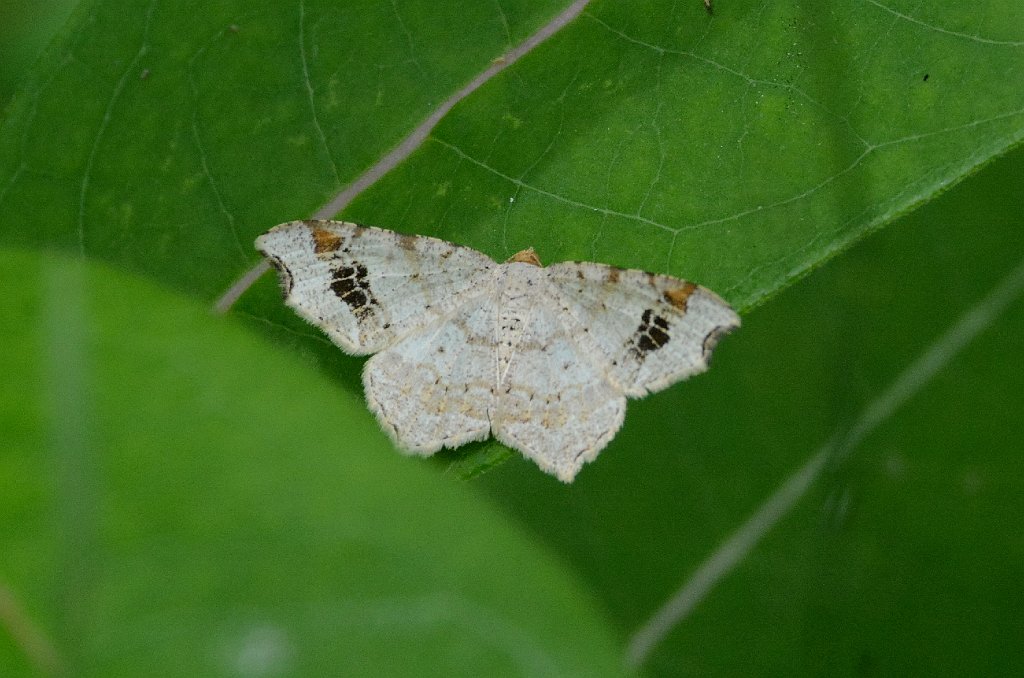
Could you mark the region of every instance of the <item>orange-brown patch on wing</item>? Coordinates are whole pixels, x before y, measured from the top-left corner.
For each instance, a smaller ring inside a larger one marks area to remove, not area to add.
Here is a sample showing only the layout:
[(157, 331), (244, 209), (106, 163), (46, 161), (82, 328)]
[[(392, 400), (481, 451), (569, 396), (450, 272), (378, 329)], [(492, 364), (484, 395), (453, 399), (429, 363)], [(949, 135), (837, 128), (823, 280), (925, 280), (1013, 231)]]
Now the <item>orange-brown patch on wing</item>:
[(320, 254), (335, 252), (341, 247), (342, 240), (341, 236), (322, 228), (314, 228), (312, 231), (315, 253)]
[(620, 274), (622, 269), (615, 267), (608, 267), (606, 270), (606, 281), (610, 283), (614, 284), (618, 282), (620, 278)]
[(400, 234), (399, 236), (398, 243), (399, 247), (404, 250), (411, 251), (415, 250), (417, 241), (418, 240), (417, 236), (405, 234)]
[(689, 282), (684, 282), (681, 286), (676, 288), (665, 291), (663, 295), (666, 301), (678, 309), (685, 312), (689, 298), (697, 288), (696, 284)]
[(508, 259), (506, 263), (523, 263), (541, 267), (542, 265), (537, 255), (532, 247), (518, 252)]

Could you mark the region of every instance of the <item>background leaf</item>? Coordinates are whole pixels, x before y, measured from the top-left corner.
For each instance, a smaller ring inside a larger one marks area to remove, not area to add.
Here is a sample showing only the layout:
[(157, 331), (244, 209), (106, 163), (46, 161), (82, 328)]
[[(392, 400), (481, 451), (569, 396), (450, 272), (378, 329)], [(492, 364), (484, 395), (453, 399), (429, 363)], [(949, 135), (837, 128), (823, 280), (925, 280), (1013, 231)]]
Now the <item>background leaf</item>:
[[(823, 8), (808, 3), (730, 4), (710, 19), (700, 4), (649, 0), (639, 3), (593, 2), (579, 19), (507, 70), (451, 113), (416, 157), (364, 195), (349, 213), (364, 222), (446, 237), (502, 257), (533, 244), (547, 261), (580, 257), (677, 274), (702, 281), (745, 309), (868, 231), (933, 194), (1020, 139), (1024, 128), (1024, 72), (1017, 68), (1023, 44), (1021, 9), (1008, 0), (930, 8), (911, 14), (878, 3), (849, 0)], [(0, 131), (0, 216), (4, 241), (76, 248), (212, 299), (256, 259), (251, 239), (272, 224), (309, 214), (395, 144), (434, 107), (562, 7), (559, 3), (290, 2), (260, 6), (228, 1), (198, 14), (185, 6), (97, 1), (86, 3), (30, 79)]]
[[(573, 487), (564, 487), (518, 458), (474, 479), (503, 511), (566, 560), (613, 620), (621, 646), (812, 453), (847, 433), (899, 374), (1020, 262), (1019, 189), (1024, 163), (1019, 150), (935, 201), (935, 195), (1015, 144), (1021, 138), (1024, 18), (1017, 2), (990, 0), (965, 6), (846, 0), (832, 4), (720, 2), (712, 19), (697, 2), (592, 2), (582, 17), (454, 109), (419, 152), (360, 197), (343, 216), (410, 232), (439, 235), (502, 257), (533, 244), (545, 260), (585, 258), (673, 273), (710, 285), (746, 311), (898, 213), (930, 203), (744, 318), (744, 328), (721, 345), (709, 375), (631, 406), (623, 433)], [(564, 3), (305, 2), (252, 4), (224, 2), (197, 12), (157, 3), (86, 1), (30, 74), (0, 126), (0, 243), (80, 251), (210, 301), (255, 260), (250, 239), (274, 223), (308, 215), (390, 148), (450, 94), (563, 7)], [(1021, 664), (1024, 548), (1019, 535), (1021, 425), (1020, 302), (995, 324), (828, 474), (781, 524), (668, 635), (644, 664), (652, 675), (936, 673), (1007, 674)], [(39, 427), (63, 412), (54, 401), (19, 404), (15, 393), (4, 426), (14, 453), (0, 455), (10, 511), (0, 571), (47, 629), (62, 638), (77, 614), (56, 582), (31, 577), (95, 545), (70, 539), (65, 515), (36, 511), (65, 470), (45, 465), (62, 448)], [(266, 275), (243, 299), (236, 312), (356, 396), (361, 361), (347, 358), (281, 307), (275, 281)], [(290, 491), (332, 508), (348, 465), (385, 441), (355, 396), (316, 413), (345, 428), (318, 460), (318, 474), (288, 476)], [(178, 482), (136, 499), (136, 528), (162, 543), (168, 563), (193, 548), (210, 516), (191, 513), (189, 484)], [(195, 451), (176, 431), (183, 474), (243, 474), (237, 455), (211, 471), (205, 455), (226, 445), (219, 436), (253, 436), (282, 413), (260, 403), (241, 421), (227, 412), (209, 449)], [(6, 308), (17, 385), (32, 381), (46, 334), (19, 325), (34, 309), (21, 301)], [(293, 555), (278, 548), (258, 575), (329, 594), (342, 588), (334, 571), (298, 572)], [(254, 529), (237, 523), (209, 528), (223, 566), (244, 570)], [(182, 616), (225, 604), (265, 604), (262, 587), (209, 586), (202, 600), (180, 597)], [(273, 628), (256, 622), (221, 632), (232, 649), (281, 647)], [(444, 455), (450, 475), (492, 466), (500, 447)], [(278, 383), (286, 403), (341, 397), (303, 383)], [(334, 554), (327, 529), (276, 538)], [(272, 476), (235, 497), (242, 505), (285, 493)], [(169, 386), (149, 406), (183, 422), (180, 392)], [(62, 485), (52, 496), (95, 514), (104, 494), (76, 495)], [(172, 639), (125, 654), (124, 661), (153, 662)], [(110, 590), (152, 579), (128, 569), (110, 574)], [(308, 515), (274, 500), (259, 517)], [(426, 633), (410, 641), (441, 652), (452, 646)], [(121, 631), (111, 611), (96, 628), (108, 637)], [(507, 577), (512, 569), (498, 563), (480, 581)], [(415, 620), (430, 616), (420, 608), (396, 615)], [(110, 647), (99, 637), (82, 654)], [(423, 581), (450, 581), (431, 569)]]
[(56, 30), (66, 20), (75, 0), (56, 0), (45, 3), (39, 3), (32, 0), (8, 0), (0, 6), (0, 108), (7, 103), (17, 83), (25, 74), (40, 50)]
[[(845, 435), (901, 374), (965, 313), (976, 312), (983, 299), (1015, 269), (1019, 283), (1024, 259), (1017, 190), (1024, 172), (1024, 153), (1018, 151), (874, 237), (745, 318), (743, 329), (719, 347), (714, 368), (696, 381), (631, 405), (621, 434), (568, 491), (538, 474), (518, 458), (477, 481), (570, 561), (604, 599), (626, 640), (813, 454)], [(1012, 673), (1024, 658), (1024, 619), (1016, 602), (1024, 592), (1024, 538), (1017, 526), (1024, 492), (1022, 402), (1024, 366), (1016, 357), (1024, 347), (1024, 306), (1019, 287), (1013, 304), (960, 354), (943, 354), (941, 371), (854, 450), (830, 468), (768, 537), (691, 612), (678, 622), (647, 663), (652, 675), (902, 675), (919, 671), (959, 675)]]
[[(1, 256), (3, 334), (13, 350), (0, 356), (0, 367), (11, 385), (0, 400), (0, 428), (12, 442), (1, 457), (2, 583), (20, 593), (24, 607), (53, 635), (69, 675), (284, 675), (615, 675), (620, 659), (600, 613), (560, 564), (474, 493), (398, 456), (360, 420), (371, 418), (359, 402), (265, 343), (181, 300), (125, 275), (59, 258), (6, 253)], [(0, 634), (0, 661), (6, 675), (25, 658), (8, 636)]]
[(556, 3), (403, 3), (314, 1), (261, 3), (225, 2), (196, 11), (192, 6), (135, 0), (128, 2), (84, 2), (10, 108), (0, 134), (0, 222), (4, 241), (59, 246), (115, 262), (211, 300), (258, 257), (251, 244), (255, 236), (275, 223), (307, 214), (376, 160), (456, 88), (529, 33), (560, 6)]
[(1024, 128), (1024, 72), (1016, 68), (1024, 48), (1024, 20), (1016, 3), (991, 2), (971, 8), (985, 19), (970, 35), (955, 33), (966, 9), (949, 5), (929, 8), (927, 17), (902, 16), (871, 2), (728, 4), (711, 21), (701, 15), (700, 3), (651, 2), (597, 2), (558, 37), (448, 116), (419, 155), (389, 178), (362, 195), (350, 211), (356, 218), (454, 238), (503, 257), (532, 244), (547, 260), (589, 259), (675, 274), (705, 283), (739, 307), (746, 309), (867, 232), (927, 198), (1020, 139)]

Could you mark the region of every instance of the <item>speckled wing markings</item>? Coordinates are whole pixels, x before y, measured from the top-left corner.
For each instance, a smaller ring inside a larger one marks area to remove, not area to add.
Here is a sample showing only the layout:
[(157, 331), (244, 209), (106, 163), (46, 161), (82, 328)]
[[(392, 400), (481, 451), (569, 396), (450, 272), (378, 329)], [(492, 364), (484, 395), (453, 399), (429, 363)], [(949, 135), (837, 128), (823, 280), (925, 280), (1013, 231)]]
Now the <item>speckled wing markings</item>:
[[(575, 338), (580, 328), (563, 314), (546, 283), (546, 270), (526, 264), (513, 264), (524, 269), (516, 272), (535, 277), (537, 290), (530, 296), (517, 297), (517, 291), (513, 289), (505, 308), (506, 319), (501, 324), (505, 340), (501, 343), (510, 349), (506, 369), (501, 372), (491, 424), (495, 437), (504, 444), (519, 450), (545, 471), (565, 482), (571, 482), (584, 463), (592, 461), (611, 440), (622, 425), (626, 404), (625, 396), (607, 380), (602, 365), (585, 354)], [(514, 282), (505, 282), (505, 290), (514, 287)]]
[(370, 358), (363, 371), (363, 382), (369, 407), (395, 442), (407, 451), (421, 455), (429, 455), (444, 447), (452, 448), (489, 437), (491, 429), (489, 413), (493, 408), (496, 365), (494, 331), (497, 313), (492, 294), (477, 295), (455, 309), (451, 316), (434, 321)]
[(556, 288), (564, 309), (580, 326), (579, 341), (585, 353), (599, 356), (609, 380), (628, 397), (639, 397), (663, 389), (681, 380), (707, 369), (712, 351), (720, 337), (740, 325), (739, 316), (719, 297), (705, 288), (673, 277), (585, 262), (564, 262), (547, 267), (549, 281)]
[(477, 251), (432, 238), (412, 236), (340, 222), (310, 221), (281, 224), (259, 238), (256, 245), (280, 271), (287, 303), (351, 354), (375, 354), (365, 365), (363, 380), (369, 407), (399, 447), (421, 456), (493, 435), (537, 463), (540, 468), (567, 483), (608, 444), (623, 423), (626, 397), (639, 397), (706, 369), (711, 352), (722, 334), (739, 326), (739, 318), (724, 301), (705, 288), (674, 278), (591, 263), (560, 263), (544, 269), (533, 250), (524, 250), (500, 265)]
[(375, 353), (389, 346), (409, 331), (445, 317), (461, 304), (466, 296), (478, 295), (496, 264), (483, 253), (433, 238), (403, 235), (392, 231), (342, 222), (313, 220), (289, 222), (276, 227), (257, 238), (256, 247), (280, 272), (286, 301), (300, 316), (324, 330), (333, 341), (349, 353), (360, 355)]

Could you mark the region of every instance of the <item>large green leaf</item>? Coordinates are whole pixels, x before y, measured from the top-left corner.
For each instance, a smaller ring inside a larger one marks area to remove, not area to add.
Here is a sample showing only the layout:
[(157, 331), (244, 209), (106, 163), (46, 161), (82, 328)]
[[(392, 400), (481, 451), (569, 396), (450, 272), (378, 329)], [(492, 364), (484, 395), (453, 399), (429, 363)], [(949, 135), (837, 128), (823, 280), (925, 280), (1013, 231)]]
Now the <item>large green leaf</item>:
[(558, 2), (505, 3), (361, 2), (316, 1), (252, 3), (235, 0), (197, 8), (186, 3), (86, 1), (32, 74), (0, 130), (0, 231), (5, 242), (60, 246), (119, 263), (210, 299), (257, 258), (251, 240), (274, 223), (308, 214), (392, 147), (441, 101), (556, 11)]
[[(500, 257), (532, 244), (546, 260), (581, 257), (684, 275), (709, 285), (745, 309), (864, 233), (934, 194), (1021, 138), (1024, 121), (1024, 17), (1014, 0), (908, 8), (854, 0), (829, 4), (728, 2), (709, 18), (699, 1), (648, 0), (641, 2), (594, 1), (577, 20), (457, 107), (416, 156), (362, 197), (349, 213), (368, 223), (448, 237)], [(250, 245), (253, 236), (279, 221), (308, 215), (390, 148), (434, 107), (558, 10), (562, 3), (321, 2), (221, 3), (199, 12), (184, 4), (88, 1), (34, 73), (0, 129), (0, 220), (4, 240), (74, 248), (122, 264), (211, 299), (257, 258)]]
[(4, 253), (0, 258), (0, 330), (6, 342), (0, 361), (5, 387), (0, 393), (0, 429), (5, 433), (0, 471), (0, 597), (12, 592), (25, 614), (14, 623), (1, 605), (0, 662), (5, 676), (25, 663), (25, 647), (12, 642), (28, 618), (54, 642), (68, 675), (466, 675), (613, 675), (619, 672), (618, 650), (590, 598), (557, 562), (466, 487), (400, 458), (362, 421), (371, 419), (357, 401), (291, 358), (194, 306), (128, 276), (50, 256)]
[[(721, 0), (712, 18), (695, 2), (594, 2), (579, 19), (455, 108), (417, 154), (358, 199), (344, 214), (368, 223), (446, 237), (501, 257), (532, 244), (545, 260), (586, 258), (674, 273), (707, 283), (746, 310), (865, 233), (936, 194), (1020, 140), (1024, 114), (1024, 15), (1013, 0), (949, 3), (890, 2), (772, 3)], [(25, 84), (0, 127), (0, 242), (84, 251), (211, 301), (256, 260), (250, 238), (278, 221), (306, 216), (382, 155), (444, 99), (566, 4), (378, 2), (220, 3), (197, 11), (172, 5), (87, 0)], [(854, 424), (895, 378), (1018, 263), (1021, 242), (1019, 193), (1024, 161), (1019, 151), (744, 318), (744, 329), (723, 342), (711, 374), (632, 406), (620, 438), (568, 489), (519, 459), (483, 476), (482, 487), (571, 564), (611, 613), (623, 644), (796, 467)], [(1020, 665), (1021, 511), (1021, 312), (1014, 307), (852, 452), (646, 659), (651, 674), (1008, 674)], [(149, 466), (145, 498), (124, 489), (134, 456), (114, 456), (119, 494), (75, 495), (82, 487), (53, 484), (76, 470), (43, 467), (38, 459), (38, 421), (64, 411), (33, 400), (15, 407), (3, 434), (17, 453), (2, 455), (5, 505), (1, 572), (45, 624), (61, 624), (61, 582), (31, 577), (65, 562), (74, 532), (35, 510), (51, 498), (94, 511), (97, 497), (132, 498), (138, 533), (165, 534), (162, 567), (135, 577), (134, 601), (209, 535), (210, 553), (231, 571), (246, 572), (255, 555), (245, 548), (281, 503), (271, 500), (253, 525), (238, 520), (207, 532), (189, 482), (157, 484)], [(359, 401), (297, 377), (274, 380), (290, 417), (307, 407), (344, 433), (288, 480), (293, 502), (342, 503), (350, 439), (372, 455), (386, 444)], [(175, 478), (242, 477), (248, 458), (219, 437), (253, 435), (259, 469), (279, 460), (258, 441), (288, 446), (278, 407), (264, 398), (244, 413), (226, 409), (207, 450), (198, 450), (177, 430), (163, 463), (181, 461)], [(359, 367), (283, 310), (269, 275), (243, 299), (241, 312), (331, 373), (354, 395)], [(237, 587), (284, 578), (292, 593), (303, 586), (290, 546), (333, 555), (334, 532), (320, 524), (307, 538), (279, 533), (264, 568)], [(9, 309), (12, 376), (28, 379), (40, 337), (24, 334), (16, 319), (32, 315), (30, 305)], [(203, 598), (174, 598), (189, 619), (245, 598), (215, 578)], [(186, 422), (178, 380), (136, 405)], [(272, 495), (275, 469), (227, 500), (246, 507)], [(280, 647), (274, 626), (253, 613), (254, 649)], [(349, 583), (320, 570), (306, 584), (327, 596)], [(127, 653), (125, 661), (157, 661), (170, 641)], [(283, 360), (262, 349), (250, 369), (279, 371)], [(220, 631), (228, 648), (240, 649), (241, 626)], [(118, 633), (111, 602), (100, 633)], [(471, 458), (470, 469), (501, 454), (489, 448)], [(217, 343), (226, 359), (244, 337)], [(66, 544), (51, 554), (23, 544)], [(404, 620), (430, 617), (421, 609), (396, 614)], [(402, 535), (386, 532), (381, 541), (403, 546)], [(432, 652), (435, 635), (412, 639)], [(417, 463), (395, 457), (393, 473)], [(432, 569), (422, 581), (451, 582)]]
[(17, 82), (25, 75), (34, 58), (56, 29), (66, 20), (75, 0), (53, 0), (44, 4), (31, 0), (6, 0), (0, 7), (0, 109), (8, 102)]
[(584, 258), (677, 274), (706, 283), (742, 309), (749, 307), (870, 230), (929, 197), (1022, 138), (1024, 122), (1024, 16), (1018, 2), (920, 7), (920, 16), (904, 16), (871, 2), (795, 3), (723, 3), (714, 21), (702, 17), (699, 3), (649, 2), (596, 2), (554, 41), (446, 118), (421, 153), (391, 179), (364, 194), (350, 212), (359, 218), (449, 236), (502, 257), (532, 244), (548, 260)]
[[(1024, 258), (1018, 188), (1024, 175), (1024, 151), (1018, 150), (892, 227), (872, 237), (744, 319), (744, 328), (721, 346), (712, 372), (689, 385), (631, 405), (624, 430), (568, 492), (518, 460), (482, 476), (479, 483), (570, 560), (609, 606), (627, 640), (687, 581), (703, 589), (697, 573), (713, 564), (710, 557), (792, 474), (879, 410), (885, 415), (866, 439), (837, 459), (766, 538), (688, 614), (676, 621), (645, 662), (652, 675), (1011, 675), (1024, 660), (1020, 601), (1024, 595), (1024, 545), (1019, 518), (1024, 510), (1024, 419)], [(961, 352), (929, 348), (963, 320), (980, 323), (981, 332)], [(919, 377), (921, 361), (939, 371), (906, 391), (911, 396), (898, 407), (887, 406), (893, 383), (908, 370)], [(1011, 306), (985, 320), (986, 299), (1009, 279)]]
[[(921, 17), (874, 3), (846, 2), (823, 8), (789, 2), (763, 7), (731, 2), (709, 18), (701, 4), (649, 0), (643, 3), (592, 2), (580, 17), (459, 105), (414, 156), (361, 196), (346, 214), (368, 223), (447, 237), (501, 258), (532, 244), (546, 261), (579, 257), (679, 274), (710, 286), (742, 309), (750, 307), (868, 230), (930, 196), (1015, 142), (1024, 126), (1024, 71), (1015, 67), (1020, 51), (1021, 11), (1009, 0), (931, 9)], [(276, 222), (308, 215), (374, 162), (446, 98), (561, 8), (555, 3), (306, 2), (251, 6), (225, 2), (199, 13), (182, 5), (87, 1), (34, 72), (0, 128), (0, 241), (68, 248), (117, 263), (212, 300), (256, 260), (251, 238)], [(281, 307), (268, 278), (240, 306), (315, 356), (355, 391), (358, 362), (345, 360)]]

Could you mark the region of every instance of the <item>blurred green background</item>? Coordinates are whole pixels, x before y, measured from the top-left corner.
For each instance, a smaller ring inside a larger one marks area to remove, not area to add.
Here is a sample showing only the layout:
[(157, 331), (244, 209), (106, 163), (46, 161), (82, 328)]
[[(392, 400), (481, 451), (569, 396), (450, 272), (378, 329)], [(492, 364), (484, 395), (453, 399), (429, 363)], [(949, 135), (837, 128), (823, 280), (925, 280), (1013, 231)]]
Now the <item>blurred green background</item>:
[[(631, 405), (626, 425), (613, 445), (567, 489), (517, 457), (465, 482), (446, 466), (462, 454), (423, 464), (397, 457), (373, 430), (336, 421), (333, 413), (362, 407), (354, 378), (362, 362), (336, 355), (309, 331), (274, 315), (275, 283), (265, 278), (244, 307), (245, 325), (209, 319), (201, 305), (113, 268), (78, 268), (59, 256), (5, 251), (0, 322), (9, 344), (0, 364), (7, 378), (0, 413), (6, 447), (0, 460), (0, 675), (32, 675), (59, 661), (73, 675), (309, 675), (337, 674), (614, 675), (634, 633), (791, 474), (863, 421), (896, 381), (964, 318), (992, 307), (987, 298), (1024, 263), (1024, 153), (1018, 148), (866, 238), (745, 315), (743, 329), (722, 342), (709, 375)], [(964, 350), (936, 353), (937, 374), (914, 388), (860, 443), (836, 456), (791, 512), (656, 647), (640, 669), (648, 675), (1017, 675), (1024, 664), (1024, 360), (1024, 309), (1019, 286)], [(6, 102), (72, 2), (0, 4), (0, 101)]]
[(72, 0), (55, 0), (44, 2), (37, 2), (33, 0), (5, 0), (0, 6), (0, 104), (6, 105), (12, 95), (19, 80), (24, 76), (32, 62), (37, 58), (43, 47), (65, 20), (76, 3)]

